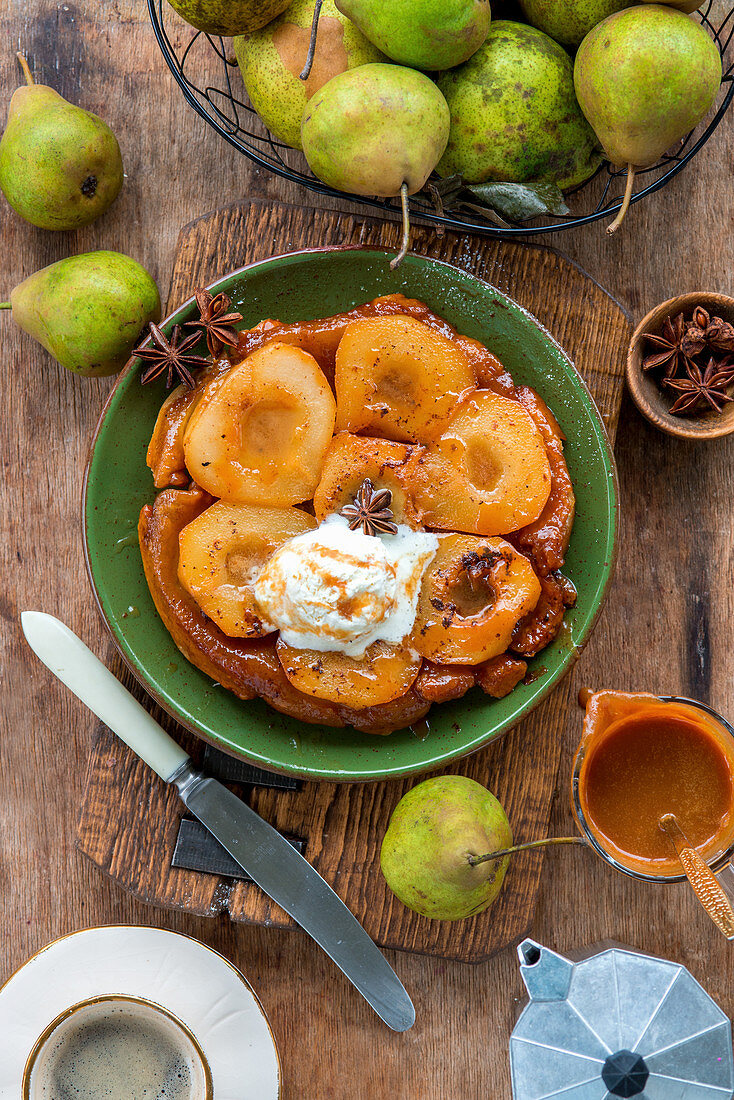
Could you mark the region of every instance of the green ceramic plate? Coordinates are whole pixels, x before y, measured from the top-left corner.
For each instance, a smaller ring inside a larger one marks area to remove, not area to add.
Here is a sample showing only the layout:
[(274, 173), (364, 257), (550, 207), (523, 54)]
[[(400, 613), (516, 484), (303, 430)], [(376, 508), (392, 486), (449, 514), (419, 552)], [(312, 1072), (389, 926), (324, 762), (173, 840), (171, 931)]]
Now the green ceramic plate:
[[(383, 252), (368, 250), (320, 250), (275, 257), (227, 275), (209, 288), (229, 294), (248, 328), (264, 317), (277, 317), (286, 322), (331, 315), (382, 295), (399, 291), (422, 300), (461, 331), (486, 343), (519, 381), (536, 387), (555, 412), (567, 437), (566, 455), (577, 496), (577, 515), (565, 570), (578, 589), (578, 603), (566, 618), (568, 629), (534, 661), (540, 674), (502, 700), (491, 700), (476, 689), (457, 702), (432, 707), (429, 717), (430, 730), (419, 737), (409, 729), (384, 737), (299, 723), (275, 712), (260, 700), (243, 703), (184, 660), (157, 615), (145, 581), (135, 534), (139, 511), (155, 494), (144, 454), (165, 392), (161, 380), (142, 388), (136, 363), (121, 375), (101, 415), (88, 466), (84, 497), (83, 527), (90, 578), (103, 615), (122, 656), (149, 693), (184, 726), (223, 749), (262, 766), (293, 775), (332, 780), (371, 780), (427, 771), (480, 748), (521, 720), (547, 695), (569, 669), (592, 629), (613, 570), (617, 530), (616, 474), (613, 456), (600, 418), (588, 390), (561, 349), (528, 313), (493, 287), (443, 263), (412, 255), (393, 273)], [(169, 318), (165, 328), (197, 315), (190, 301)]]

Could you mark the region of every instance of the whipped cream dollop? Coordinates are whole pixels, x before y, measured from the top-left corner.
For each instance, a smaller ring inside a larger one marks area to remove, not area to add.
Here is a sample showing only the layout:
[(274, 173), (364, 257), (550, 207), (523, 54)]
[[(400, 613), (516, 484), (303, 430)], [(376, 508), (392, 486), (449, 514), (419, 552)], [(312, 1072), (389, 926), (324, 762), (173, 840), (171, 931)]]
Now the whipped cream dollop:
[(351, 531), (346, 518), (331, 514), (315, 530), (293, 537), (276, 551), (261, 572), (253, 591), (263, 617), (280, 631), (282, 639), (294, 648), (341, 652), (352, 658), (361, 658), (372, 643), (379, 641), (397, 644), (412, 632), (423, 573), (439, 547), (437, 536), (399, 524), (396, 534), (365, 535), (361, 530)]

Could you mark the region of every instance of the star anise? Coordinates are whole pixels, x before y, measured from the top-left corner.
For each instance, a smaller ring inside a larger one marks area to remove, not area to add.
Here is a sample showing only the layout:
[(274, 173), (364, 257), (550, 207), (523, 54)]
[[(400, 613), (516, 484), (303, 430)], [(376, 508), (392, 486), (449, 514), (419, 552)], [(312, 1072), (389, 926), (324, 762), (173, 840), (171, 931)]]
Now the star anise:
[(391, 507), (392, 493), (387, 489), (376, 490), (370, 479), (366, 477), (354, 498), (354, 503), (343, 507), (339, 513), (349, 520), (349, 529), (354, 530), (361, 527), (365, 535), (376, 535), (380, 533), (398, 533)]
[(681, 342), (681, 350), (686, 360), (689, 361), (699, 355), (705, 350), (707, 345), (706, 328), (698, 325), (695, 319), (687, 324), (685, 334)]
[(191, 370), (210, 365), (207, 358), (192, 353), (188, 350), (198, 342), (199, 336), (195, 333), (181, 339), (182, 331), (179, 325), (174, 326), (169, 341), (157, 325), (150, 321), (149, 326), (151, 338), (155, 346), (146, 348), (137, 348), (133, 354), (150, 364), (141, 374), (141, 383), (145, 384), (167, 371), (166, 388), (169, 388), (175, 379), (192, 389), (196, 384)]
[(687, 356), (683, 348), (683, 343), (687, 334), (687, 327), (683, 313), (679, 313), (675, 318), (666, 318), (660, 335), (649, 333), (642, 334), (648, 342), (660, 350), (644, 358), (642, 364), (642, 370), (647, 371), (665, 366), (664, 378), (668, 379), (676, 376), (680, 368), (685, 367)]
[(200, 288), (193, 291), (200, 314), (199, 320), (186, 322), (184, 327), (190, 327), (206, 334), (207, 344), (211, 355), (216, 358), (222, 351), (223, 346), (238, 347), (238, 333), (232, 326), (243, 319), (239, 312), (228, 312), (232, 300), (222, 292), (214, 296), (204, 289)]
[(713, 349), (729, 353), (734, 353), (734, 326), (720, 317), (714, 316), (706, 328), (705, 335), (708, 345)]
[(671, 413), (679, 415), (689, 414), (706, 405), (718, 413), (722, 412), (725, 404), (734, 401), (734, 397), (730, 396), (727, 391), (734, 383), (734, 361), (718, 361), (711, 357), (703, 373), (697, 364), (689, 361), (687, 369), (688, 377), (668, 379), (665, 384), (680, 394), (670, 409)]

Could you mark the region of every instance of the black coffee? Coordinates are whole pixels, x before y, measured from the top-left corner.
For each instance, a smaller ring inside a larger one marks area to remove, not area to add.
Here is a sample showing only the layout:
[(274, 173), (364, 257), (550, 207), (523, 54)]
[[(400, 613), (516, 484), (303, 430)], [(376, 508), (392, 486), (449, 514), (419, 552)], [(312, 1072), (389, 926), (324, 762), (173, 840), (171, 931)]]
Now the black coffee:
[(204, 1100), (199, 1071), (192, 1061), (188, 1041), (173, 1022), (159, 1014), (123, 1005), (104, 1005), (91, 1014), (87, 1008), (81, 1013), (79, 1023), (72, 1018), (67, 1025), (60, 1028), (58, 1038), (49, 1041), (39, 1057), (32, 1076), (34, 1100)]

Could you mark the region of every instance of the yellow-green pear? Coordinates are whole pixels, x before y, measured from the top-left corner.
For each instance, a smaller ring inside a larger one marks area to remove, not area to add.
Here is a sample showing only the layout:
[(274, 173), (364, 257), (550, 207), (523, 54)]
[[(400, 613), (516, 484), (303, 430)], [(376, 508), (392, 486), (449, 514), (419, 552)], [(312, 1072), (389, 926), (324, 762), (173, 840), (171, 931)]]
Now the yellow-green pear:
[(402, 245), (389, 266), (396, 268), (407, 254), (410, 234), (408, 196), (421, 189), (445, 149), (449, 131), (449, 113), (446, 101), (434, 82), (421, 72), (399, 65), (372, 63), (348, 70), (332, 78), (309, 100), (304, 111), (301, 132), (302, 148), (312, 172), (332, 188), (365, 196), (401, 197), (403, 218)]
[(628, 167), (627, 188), (620, 213), (606, 231), (615, 232), (625, 215), (631, 198), (635, 169), (651, 165), (698, 124), (711, 107), (721, 83), (722, 70), (720, 54), (712, 39), (697, 21), (668, 5), (644, 4), (624, 10), (607, 18), (586, 36), (576, 56), (574, 71), (575, 88), (582, 110), (595, 131), (611, 163)]
[(693, 13), (701, 7), (705, 0), (642, 0), (646, 3), (661, 3), (675, 8), (686, 13)]
[(97, 116), (69, 102), (49, 86), (35, 83), (24, 57), (17, 55), (26, 75), (27, 84), (17, 89), (11, 98), (6, 128), (0, 143), (0, 188), (15, 211), (25, 220), (38, 227), (55, 230), (70, 230), (89, 224), (107, 210), (117, 196), (123, 181), (123, 168), (118, 142), (107, 124)]
[(170, 4), (184, 20), (198, 29), (215, 36), (232, 36), (249, 33), (259, 29), (282, 13), (288, 6), (290, 0), (169, 0)]
[(421, 189), (445, 148), (449, 127), (449, 112), (444, 98), (434, 82), (420, 72), (398, 65), (374, 63), (346, 71), (329, 80), (308, 102), (302, 120), (302, 145), (311, 170), (327, 184), (340, 190), (366, 196), (396, 197), (405, 184), (410, 195)]
[(580, 184), (592, 175), (603, 160), (597, 139), (581, 111), (574, 92), (572, 62), (565, 50), (547, 35), (536, 28), (508, 20), (493, 21), (486, 41), (467, 63), (442, 75), (437, 82), (448, 104), (452, 121), (447, 148), (436, 169), (441, 176), (460, 175), (469, 184), (489, 181), (518, 182), (552, 182), (564, 189)]
[(451, 68), (467, 60), (480, 46), (486, 37), (491, 17), (489, 0), (337, 0), (337, 5), (382, 52), (398, 63), (423, 70), (436, 71)]
[(519, 0), (521, 10), (527, 22), (547, 34), (557, 42), (570, 49), (576, 49), (589, 31), (598, 23), (608, 16), (628, 6), (631, 0)]
[(159, 321), (161, 312), (160, 297), (154, 280), (139, 263), (120, 253), (101, 250), (68, 257), (34, 273), (12, 291), (9, 302), (0, 303), (1, 309), (12, 309), (12, 317), (19, 327), (40, 342), (60, 364), (75, 373), (87, 376), (105, 376), (116, 372), (126, 363), (149, 321)]
[(307, 80), (298, 79), (306, 62), (315, 4), (316, 0), (294, 0), (285, 12), (265, 27), (249, 35), (236, 37), (234, 43), (235, 53), (248, 95), (256, 111), (275, 138), (294, 148), (301, 149), (301, 121), (307, 101), (335, 75), (361, 65), (387, 60), (384, 56), (335, 5), (334, 0), (324, 0), (321, 10), (312, 67)]
[(508, 848), (512, 843), (512, 832), (503, 808), (493, 794), (474, 780), (458, 775), (447, 775), (424, 781), (406, 793), (393, 811), (381, 848), (381, 869), (389, 887), (405, 905), (423, 915), (434, 919), (457, 920), (477, 914), (489, 907), (499, 894), (510, 857), (473, 863), (482, 857)]

